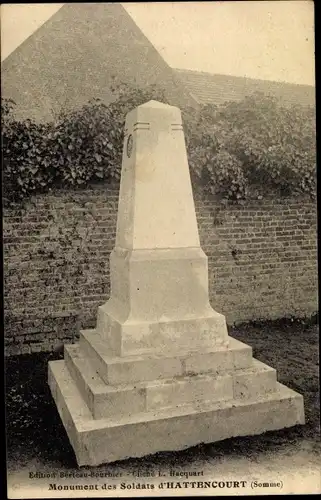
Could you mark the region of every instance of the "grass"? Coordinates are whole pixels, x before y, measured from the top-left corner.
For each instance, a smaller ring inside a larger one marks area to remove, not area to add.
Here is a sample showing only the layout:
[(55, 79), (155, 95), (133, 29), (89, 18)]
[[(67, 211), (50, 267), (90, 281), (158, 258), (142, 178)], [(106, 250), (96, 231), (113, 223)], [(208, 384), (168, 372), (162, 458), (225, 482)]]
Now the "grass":
[[(126, 460), (132, 466), (143, 466), (147, 464), (173, 466), (178, 464), (190, 463), (191, 459), (205, 460), (210, 457), (226, 455), (246, 455), (254, 457), (263, 451), (271, 452), (289, 445), (299, 446), (304, 442), (308, 443), (312, 454), (320, 454), (321, 448), (319, 437), (319, 386), (318, 327), (316, 321), (285, 320), (276, 322), (254, 323), (231, 328), (230, 335), (252, 346), (254, 357), (276, 369), (278, 373), (278, 381), (303, 394), (305, 403), (306, 425), (283, 430), (270, 432), (257, 436), (235, 438), (212, 444), (202, 444), (184, 451), (159, 453), (150, 457)], [(35, 459), (45, 463), (53, 463), (64, 468), (73, 468), (77, 467), (74, 455), (47, 385), (47, 369), (48, 361), (63, 358), (62, 353), (41, 353), (29, 355), (24, 355), (7, 358), (5, 366), (6, 380), (6, 423), (8, 467), (16, 468)]]

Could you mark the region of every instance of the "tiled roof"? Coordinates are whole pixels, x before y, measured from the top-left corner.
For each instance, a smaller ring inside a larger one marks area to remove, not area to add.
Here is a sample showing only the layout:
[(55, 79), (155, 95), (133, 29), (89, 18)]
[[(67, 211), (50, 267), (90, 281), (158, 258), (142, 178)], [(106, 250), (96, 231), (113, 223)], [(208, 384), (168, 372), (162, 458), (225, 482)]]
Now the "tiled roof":
[(75, 3), (66, 3), (45, 23), (4, 60), (1, 66), (2, 76), (1, 84), (3, 97), (10, 98), (16, 102), (15, 114), (20, 118), (32, 118), (38, 121), (50, 120), (63, 109), (72, 109), (80, 107), (93, 98), (98, 98), (107, 104), (114, 98), (111, 88), (114, 83), (126, 82), (131, 85), (143, 88), (153, 84), (159, 84), (164, 88), (167, 98), (181, 106), (186, 103), (195, 104), (185, 86), (178, 83), (175, 74), (120, 4), (100, 2), (96, 4), (84, 3), (80, 6)]
[(217, 74), (181, 69), (175, 69), (177, 77), (183, 82), (194, 98), (201, 104), (221, 104), (227, 101), (238, 101), (255, 92), (262, 92), (267, 95), (274, 95), (286, 105), (298, 103), (304, 105), (315, 105), (315, 86), (284, 83), (264, 80), (258, 80), (249, 78)]

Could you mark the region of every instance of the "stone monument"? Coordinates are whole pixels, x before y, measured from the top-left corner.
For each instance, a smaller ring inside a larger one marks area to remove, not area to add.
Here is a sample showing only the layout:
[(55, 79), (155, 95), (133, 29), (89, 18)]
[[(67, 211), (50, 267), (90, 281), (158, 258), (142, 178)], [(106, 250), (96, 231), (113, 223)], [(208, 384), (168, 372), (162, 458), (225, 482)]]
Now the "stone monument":
[(139, 457), (161, 451), (180, 450), (201, 443), (212, 442), (235, 436), (256, 434), (304, 423), (303, 397), (278, 382), (275, 370), (253, 358), (252, 348), (228, 336), (225, 317), (214, 310), (209, 303), (207, 258), (200, 246), (180, 109), (151, 100), (130, 112), (126, 119), (118, 213), (116, 243), (110, 258), (111, 298), (98, 309), (96, 329), (80, 331), (79, 344), (66, 345), (64, 360), (49, 362), (49, 384), (61, 418), (73, 447), (79, 465), (95, 465), (132, 457)]

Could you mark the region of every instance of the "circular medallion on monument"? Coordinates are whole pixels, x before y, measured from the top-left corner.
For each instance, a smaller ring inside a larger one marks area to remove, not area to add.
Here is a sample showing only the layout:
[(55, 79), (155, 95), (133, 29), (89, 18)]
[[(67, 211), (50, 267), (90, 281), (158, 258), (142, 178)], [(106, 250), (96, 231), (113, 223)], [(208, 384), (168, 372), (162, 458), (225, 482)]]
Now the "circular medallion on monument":
[(133, 137), (131, 134), (128, 136), (127, 143), (127, 154), (128, 158), (130, 157), (132, 152), (133, 146)]

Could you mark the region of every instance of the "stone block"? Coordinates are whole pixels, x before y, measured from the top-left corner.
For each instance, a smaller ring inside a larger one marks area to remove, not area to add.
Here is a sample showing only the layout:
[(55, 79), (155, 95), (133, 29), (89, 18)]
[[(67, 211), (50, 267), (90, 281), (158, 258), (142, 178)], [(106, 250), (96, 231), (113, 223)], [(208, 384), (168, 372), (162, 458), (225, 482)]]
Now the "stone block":
[(211, 315), (203, 317), (193, 318), (187, 318), (179, 320), (160, 320), (156, 322), (147, 324), (128, 323), (123, 326), (122, 337), (122, 351), (120, 355), (160, 353), (161, 354), (178, 353), (183, 350), (194, 349), (206, 349), (214, 346), (225, 345), (227, 342), (227, 334), (224, 316), (213, 311)]
[(232, 377), (228, 375), (224, 376), (215, 376), (217, 377), (202, 375), (191, 377), (186, 377), (157, 383), (153, 384), (149, 383), (147, 387), (146, 396), (147, 400), (146, 409), (151, 410), (162, 408), (167, 408), (176, 407), (190, 403), (204, 401), (222, 401), (233, 398), (233, 382)]
[[(181, 319), (166, 319), (162, 318), (157, 321), (149, 322), (127, 320), (123, 323), (118, 322), (112, 317), (110, 324), (103, 333), (101, 328), (97, 330), (98, 334), (104, 339), (110, 350), (110, 354), (116, 356), (124, 356), (144, 354), (176, 353), (182, 350), (194, 349), (198, 348), (202, 350), (215, 346), (226, 345), (228, 341), (226, 325), (224, 316), (214, 311), (205, 316), (192, 317)], [(105, 318), (103, 324), (108, 326), (108, 313), (105, 311)]]
[(102, 339), (94, 330), (89, 330), (80, 332), (80, 346), (84, 356), (87, 356), (96, 367), (99, 374), (105, 383), (114, 385), (118, 383), (125, 384), (142, 381), (154, 380), (162, 378), (168, 378), (183, 375), (183, 367), (181, 358), (176, 356), (168, 356), (170, 357), (155, 355), (144, 356), (138, 355), (132, 356), (116, 357), (110, 356)]
[(219, 373), (236, 369), (250, 368), (252, 365), (252, 348), (249, 346), (231, 337), (228, 337), (228, 346), (218, 346), (214, 349), (209, 349), (206, 351), (197, 350), (199, 351), (189, 353), (184, 359), (185, 373), (197, 373), (214, 372)]
[(245, 344), (231, 337), (230, 338), (230, 343), (229, 348), (232, 354), (233, 360), (233, 365), (235, 370), (251, 367), (253, 359), (253, 352), (252, 347)]
[(131, 383), (141, 381), (150, 381), (160, 379), (175, 377), (179, 376), (183, 374), (183, 369), (181, 359), (177, 357), (160, 357), (152, 356), (139, 359), (130, 359), (126, 358), (123, 360), (119, 358), (111, 361), (107, 363), (107, 377), (110, 384), (125, 383)]
[(254, 360), (252, 368), (235, 371), (233, 376), (234, 380), (234, 399), (248, 399), (255, 400), (260, 399), (261, 396), (265, 394), (276, 390), (277, 377), (276, 376), (276, 370), (255, 359)]
[(83, 357), (79, 357), (79, 347), (74, 346), (65, 346), (65, 357), (66, 365), (73, 378), (80, 393), (95, 419), (120, 415), (121, 416), (139, 413), (145, 410), (146, 392), (143, 387), (136, 387), (132, 385), (118, 385), (117, 387), (105, 384), (88, 360)]
[(185, 374), (193, 374), (211, 372), (216, 372), (218, 373), (233, 369), (233, 357), (231, 351), (227, 348), (223, 349), (210, 352), (193, 353), (188, 356), (184, 359), (185, 369)]
[(91, 414), (66, 366), (65, 361), (50, 361), (48, 381), (60, 415), (76, 455), (78, 464), (94, 466), (132, 457), (140, 457), (162, 451), (182, 450), (200, 443), (209, 443), (235, 436), (253, 435), (272, 430), (280, 429), (304, 423), (303, 396), (278, 383), (275, 392), (265, 394), (257, 401), (231, 399), (227, 401), (193, 403), (175, 408), (146, 412), (134, 416), (93, 419)]
[(104, 344), (100, 338), (95, 329), (89, 329), (87, 330), (80, 330), (79, 343), (81, 353), (83, 353), (83, 356), (87, 357), (95, 367), (101, 378), (108, 384), (107, 367), (103, 357), (108, 354), (109, 350), (105, 343)]
[(228, 337), (229, 347), (219, 346), (215, 348), (201, 350), (189, 347), (185, 350), (174, 353), (152, 354), (147, 355), (111, 356), (105, 342), (95, 330), (81, 330), (79, 342), (83, 355), (91, 359), (102, 379), (108, 384), (127, 383), (174, 377), (182, 375), (214, 372), (219, 373), (236, 369), (248, 368), (252, 366), (252, 348), (234, 338)]
[(125, 124), (121, 182), (117, 224), (116, 247), (132, 249), (145, 249), (196, 248), (200, 246), (186, 150), (180, 109), (154, 101), (150, 101), (134, 109), (127, 115)]

